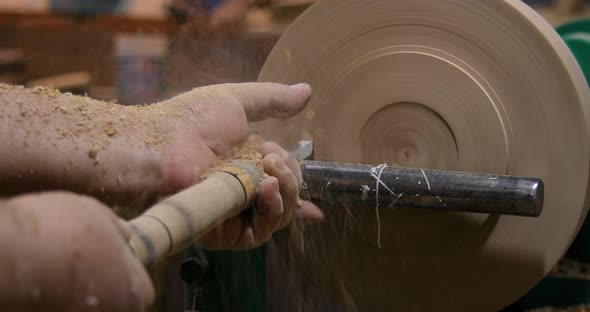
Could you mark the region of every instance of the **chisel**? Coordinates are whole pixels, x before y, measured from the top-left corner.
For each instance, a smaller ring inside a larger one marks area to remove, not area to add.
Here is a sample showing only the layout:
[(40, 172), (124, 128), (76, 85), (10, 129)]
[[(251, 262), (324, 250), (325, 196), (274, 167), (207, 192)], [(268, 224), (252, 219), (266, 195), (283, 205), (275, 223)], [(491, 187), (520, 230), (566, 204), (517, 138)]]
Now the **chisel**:
[[(333, 162), (302, 160), (301, 166), (304, 185), (301, 196), (305, 200), (310, 200), (321, 207), (324, 199), (329, 198), (331, 205), (341, 205), (345, 207), (388, 207), (510, 215), (530, 217), (538, 217), (542, 212), (544, 190), (542, 180), (533, 178), (423, 169), (395, 168), (385, 165), (349, 164)], [(144, 264), (150, 266), (167, 256), (184, 249), (227, 219), (237, 215), (253, 204), (263, 172), (252, 161), (241, 160), (231, 162), (228, 166), (213, 174), (200, 183), (166, 199), (152, 207), (143, 214), (130, 222), (133, 233), (130, 244), (135, 253)], [(290, 151), (298, 159), (310, 158), (313, 153), (312, 142), (302, 141)]]

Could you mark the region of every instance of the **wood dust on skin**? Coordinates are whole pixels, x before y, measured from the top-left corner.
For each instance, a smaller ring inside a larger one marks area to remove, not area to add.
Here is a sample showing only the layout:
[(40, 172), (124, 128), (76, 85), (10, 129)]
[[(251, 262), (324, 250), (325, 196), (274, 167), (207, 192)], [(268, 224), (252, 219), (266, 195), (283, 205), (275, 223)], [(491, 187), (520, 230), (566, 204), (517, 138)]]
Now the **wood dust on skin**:
[[(85, 154), (98, 165), (100, 152), (104, 150), (118, 137), (133, 134), (133, 144), (143, 144), (149, 149), (158, 150), (169, 141), (170, 121), (191, 114), (199, 113), (195, 103), (196, 95), (191, 91), (160, 103), (131, 106), (120, 105), (115, 101), (107, 102), (61, 92), (53, 88), (45, 87), (28, 88), (0, 83), (0, 100), (18, 103), (18, 112), (0, 117), (7, 117), (24, 124), (39, 121), (40, 127), (22, 127), (26, 131), (24, 143), (26, 146), (40, 138), (47, 139), (41, 134), (42, 128), (53, 127), (57, 135), (47, 138), (54, 147), (58, 147), (58, 141), (68, 140), (77, 148), (86, 148)], [(257, 135), (250, 135), (243, 144), (235, 149), (227, 159), (220, 160), (209, 169), (203, 177), (207, 176), (234, 160), (249, 160), (262, 171), (263, 170), (261, 150), (263, 139)], [(211, 86), (199, 92), (199, 96), (216, 97), (224, 97), (228, 91)]]
[[(248, 161), (256, 167), (259, 171), (264, 171), (262, 160), (263, 159), (261, 151), (264, 141), (262, 137), (256, 134), (251, 134), (240, 147), (235, 148), (230, 157), (225, 159), (220, 160), (209, 169), (208, 169), (206, 173), (200, 177), (202, 181), (210, 175), (221, 170), (224, 167), (228, 166), (232, 161), (239, 160), (244, 160)], [(301, 207), (303, 203), (303, 199), (300, 196), (297, 200), (297, 206)], [(270, 176), (263, 172), (259, 182)]]
[[(200, 177), (203, 179), (229, 165), (232, 161), (239, 160), (245, 160), (251, 162), (258, 169), (263, 171), (262, 156), (261, 152), (264, 141), (259, 135), (250, 135), (242, 145), (234, 149), (228, 158), (218, 160), (213, 166), (207, 170), (205, 174)], [(263, 174), (261, 178), (263, 179), (269, 176), (267, 174)]]
[[(58, 126), (54, 129), (59, 135), (60, 139), (69, 139), (73, 141), (83, 136), (85, 140), (90, 139), (94, 145), (87, 152), (88, 157), (95, 159), (100, 151), (110, 144), (112, 139), (126, 133), (135, 133), (146, 146), (157, 149), (169, 141), (166, 122), (175, 118), (180, 118), (189, 114), (194, 114), (195, 97), (189, 92), (161, 103), (148, 104), (135, 106), (123, 106), (114, 101), (107, 102), (61, 92), (55, 89), (46, 87), (37, 87), (32, 89), (0, 83), (0, 92), (3, 100), (8, 101), (4, 96), (9, 95), (9, 100), (13, 100), (19, 105), (19, 113), (15, 116), (5, 116), (14, 117), (14, 121), (26, 123), (32, 119), (41, 120), (46, 126), (56, 120), (63, 120), (63, 126)], [(247, 159), (252, 160), (261, 167), (261, 159), (260, 148), (263, 141), (258, 135), (251, 135), (244, 144), (232, 153), (231, 159)], [(225, 91), (210, 87), (203, 95), (224, 97)], [(28, 132), (27, 137), (40, 136), (40, 130), (34, 130)], [(42, 107), (38, 104), (49, 104), (49, 107)], [(152, 127), (151, 131), (145, 131), (145, 127)], [(41, 103), (33, 101), (40, 97)]]
[[(70, 93), (62, 93), (56, 89), (44, 87), (37, 87), (32, 89), (0, 83), (0, 93), (4, 101), (11, 100), (18, 104), (19, 110), (17, 116), (4, 116), (12, 118), (17, 122), (30, 123), (31, 119), (40, 120), (45, 126), (55, 125), (57, 119), (61, 122), (53, 129), (59, 135), (50, 142), (56, 147), (58, 140), (66, 139), (76, 143), (81, 138), (92, 143), (87, 152), (89, 158), (96, 159), (100, 151), (104, 150), (111, 142), (115, 138), (127, 133), (132, 133), (139, 137), (139, 141), (149, 148), (159, 149), (163, 144), (168, 142), (166, 122), (175, 117), (180, 117), (189, 112), (190, 108), (184, 103), (169, 101), (164, 106), (159, 103), (135, 106), (123, 106), (114, 101), (107, 102), (92, 99), (85, 96), (77, 96)], [(41, 136), (41, 130), (27, 130), (26, 140)], [(150, 131), (145, 131), (147, 127), (151, 127)]]

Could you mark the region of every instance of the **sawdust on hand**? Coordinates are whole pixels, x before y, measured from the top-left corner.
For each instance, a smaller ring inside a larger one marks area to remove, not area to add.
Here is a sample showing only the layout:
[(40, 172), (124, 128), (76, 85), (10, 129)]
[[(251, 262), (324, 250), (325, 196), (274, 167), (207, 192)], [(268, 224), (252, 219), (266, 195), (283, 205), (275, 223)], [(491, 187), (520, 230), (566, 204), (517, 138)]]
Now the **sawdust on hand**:
[[(86, 152), (89, 158), (97, 161), (99, 153), (107, 147), (115, 137), (131, 133), (148, 147), (157, 149), (169, 140), (166, 122), (172, 118), (185, 115), (190, 108), (184, 103), (175, 103), (171, 101), (163, 105), (158, 103), (135, 106), (123, 106), (114, 101), (107, 102), (92, 99), (85, 96), (77, 96), (70, 93), (62, 93), (56, 89), (45, 87), (39, 87), (28, 89), (22, 86), (11, 85), (0, 83), (0, 91), (3, 101), (11, 101), (18, 105), (18, 111), (3, 117), (11, 118), (18, 122), (30, 123), (32, 119), (40, 120), (45, 127), (54, 127), (58, 137), (50, 139), (52, 144), (56, 146), (58, 140), (70, 140), (74, 142), (81, 142), (77, 139), (83, 136), (85, 141), (93, 143)], [(27, 131), (25, 143), (35, 136), (40, 137), (42, 130), (26, 127)]]
[[(250, 135), (242, 145), (234, 149), (228, 158), (218, 160), (211, 168), (210, 167), (200, 179), (203, 179), (225, 167), (233, 161), (238, 160), (245, 160), (249, 161), (256, 166), (259, 170), (263, 170), (262, 157), (261, 151), (264, 140), (260, 136), (256, 135)], [(263, 173), (262, 179), (266, 178), (268, 175)]]

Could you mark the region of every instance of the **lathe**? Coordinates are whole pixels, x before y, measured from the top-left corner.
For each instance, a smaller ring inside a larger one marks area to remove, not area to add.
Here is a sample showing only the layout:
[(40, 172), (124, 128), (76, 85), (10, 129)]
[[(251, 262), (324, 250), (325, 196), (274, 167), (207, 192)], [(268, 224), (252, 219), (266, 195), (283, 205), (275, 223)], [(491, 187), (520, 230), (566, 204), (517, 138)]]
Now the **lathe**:
[[(296, 305), (300, 311), (327, 311), (331, 306), (347, 311), (497, 311), (512, 303), (542, 279), (559, 262), (587, 216), (590, 163), (590, 90), (574, 55), (553, 28), (531, 9), (517, 0), (490, 1), (486, 0), (319, 0), (291, 25), (273, 49), (258, 80), (291, 84), (304, 81), (311, 85), (314, 93), (305, 112), (288, 121), (270, 120), (253, 126), (264, 137), (290, 147), (303, 139), (313, 143), (313, 160), (302, 163), (307, 188), (302, 194), (320, 204), (330, 218), (323, 224), (302, 229), (297, 224), (274, 240), (268, 251), (261, 251), (254, 256), (266, 260), (267, 287), (278, 299), (282, 289), (292, 297), (274, 307), (283, 311)], [(132, 247), (147, 266), (157, 262), (158, 258), (184, 249), (198, 236), (228, 217), (249, 209), (260, 173), (255, 165), (236, 161), (198, 185), (168, 199), (131, 222), (138, 229)], [(191, 282), (202, 280), (207, 260), (192, 256), (183, 273)], [(221, 202), (212, 198), (198, 208), (209, 215), (190, 214), (192, 202), (221, 187), (226, 195)], [(301, 144), (293, 149), (301, 159), (312, 156)], [(171, 213), (170, 204), (180, 209), (183, 213)]]

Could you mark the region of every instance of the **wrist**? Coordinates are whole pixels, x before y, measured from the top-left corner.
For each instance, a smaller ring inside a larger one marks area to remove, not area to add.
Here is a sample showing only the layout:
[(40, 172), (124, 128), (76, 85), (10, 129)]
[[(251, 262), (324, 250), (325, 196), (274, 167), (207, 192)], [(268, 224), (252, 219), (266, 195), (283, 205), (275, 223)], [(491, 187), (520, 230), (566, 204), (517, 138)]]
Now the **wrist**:
[(135, 207), (146, 206), (169, 192), (168, 183), (165, 151), (169, 149), (170, 141), (170, 135), (174, 132), (166, 117), (172, 114), (163, 109), (163, 105), (154, 104), (149, 106), (122, 106), (117, 115), (123, 122), (112, 124), (117, 126), (116, 134), (109, 138), (109, 143), (101, 148), (95, 153), (88, 152), (88, 157), (93, 158), (97, 173), (99, 183), (95, 185), (92, 194), (109, 203), (129, 205)]
[(161, 168), (161, 173), (163, 177), (164, 188), (168, 194), (173, 193), (186, 188), (200, 181), (200, 177), (208, 167), (203, 167), (203, 164), (209, 164), (210, 160), (203, 151), (206, 148), (199, 148), (199, 145), (205, 144), (197, 138), (193, 137), (189, 138), (183, 138), (175, 137), (169, 146), (162, 155)]

